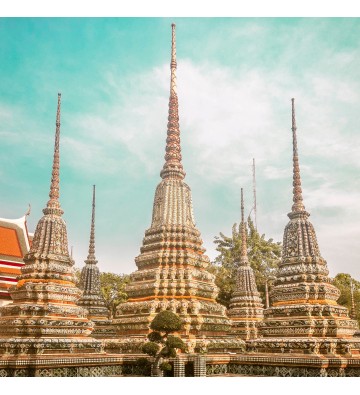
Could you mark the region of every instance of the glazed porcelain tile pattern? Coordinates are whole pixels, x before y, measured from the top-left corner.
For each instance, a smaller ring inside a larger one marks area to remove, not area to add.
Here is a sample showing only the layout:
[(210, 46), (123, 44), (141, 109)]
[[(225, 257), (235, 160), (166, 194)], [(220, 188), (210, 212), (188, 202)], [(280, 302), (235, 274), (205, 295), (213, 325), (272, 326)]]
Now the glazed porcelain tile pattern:
[(249, 263), (247, 252), (246, 227), (244, 216), (244, 210), (243, 189), (241, 189), (241, 238), (242, 242), (241, 247), (241, 254), (238, 269), (236, 285), (236, 289), (231, 298), (229, 308), (227, 312), (232, 321), (231, 333), (240, 337), (245, 340), (254, 339), (259, 337), (258, 328), (260, 322), (263, 318), (263, 305), (256, 285), (254, 272)]
[[(172, 25), (171, 77), (165, 160), (161, 174), (162, 180), (156, 189), (155, 194), (151, 227), (146, 231), (140, 255), (135, 259), (138, 270), (131, 275), (131, 282), (127, 288), (129, 299), (126, 303), (119, 305), (114, 323), (118, 334), (122, 336), (145, 336), (149, 331), (149, 325), (154, 316), (160, 311), (168, 309), (180, 315), (185, 323), (182, 335), (197, 338), (204, 336), (212, 338), (225, 336), (232, 324), (226, 315), (225, 307), (215, 301), (218, 291), (213, 274), (208, 272), (209, 258), (205, 255), (200, 234), (195, 225), (190, 187), (184, 182), (185, 173), (181, 161), (180, 131), (178, 109), (178, 98), (176, 88), (176, 58), (175, 25)], [(243, 345), (239, 338), (238, 346)]]

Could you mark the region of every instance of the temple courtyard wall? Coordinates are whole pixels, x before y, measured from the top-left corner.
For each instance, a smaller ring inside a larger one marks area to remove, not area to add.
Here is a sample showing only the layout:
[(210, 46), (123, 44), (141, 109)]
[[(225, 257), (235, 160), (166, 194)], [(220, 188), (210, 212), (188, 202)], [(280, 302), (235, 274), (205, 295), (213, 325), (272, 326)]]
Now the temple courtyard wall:
[[(216, 354), (178, 354), (177, 357), (169, 360), (173, 367), (173, 371), (164, 375), (171, 377), (218, 377), (222, 376), (297, 377), (360, 377), (360, 359), (358, 354), (353, 357), (333, 354), (325, 355), (292, 355), (251, 353), (237, 354), (228, 352)], [(29, 356), (1, 358), (0, 363), (0, 377), (130, 377), (142, 377), (151, 376), (151, 368), (137, 364), (138, 357), (146, 358), (151, 361), (151, 358), (140, 354), (105, 354), (94, 356), (89, 355), (77, 356), (49, 356), (42, 358)]]

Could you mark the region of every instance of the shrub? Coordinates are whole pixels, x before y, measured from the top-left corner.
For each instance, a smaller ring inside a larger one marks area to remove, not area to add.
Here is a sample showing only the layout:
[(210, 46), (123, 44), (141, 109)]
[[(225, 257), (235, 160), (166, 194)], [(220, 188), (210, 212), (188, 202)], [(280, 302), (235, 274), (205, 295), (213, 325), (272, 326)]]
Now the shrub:
[(152, 332), (147, 335), (147, 336), (149, 340), (149, 341), (158, 343), (163, 341), (163, 338), (159, 332)]
[(167, 362), (164, 362), (160, 364), (159, 367), (161, 370), (166, 371), (170, 371), (172, 370), (172, 366), (171, 364)]
[(151, 364), (151, 363), (147, 358), (143, 357), (139, 358), (135, 361), (136, 365), (141, 366), (150, 366)]
[(146, 342), (142, 347), (142, 352), (151, 356), (155, 357), (159, 350), (159, 345), (153, 342)]
[(175, 348), (179, 349), (183, 351), (185, 350), (185, 343), (178, 337), (172, 336), (168, 336), (166, 343), (166, 345), (170, 348)]
[(182, 322), (179, 316), (178, 316), (174, 313), (170, 311), (165, 310), (156, 315), (156, 316), (150, 325), (150, 328), (156, 331), (169, 333), (172, 332), (178, 331), (180, 330), (182, 326)]

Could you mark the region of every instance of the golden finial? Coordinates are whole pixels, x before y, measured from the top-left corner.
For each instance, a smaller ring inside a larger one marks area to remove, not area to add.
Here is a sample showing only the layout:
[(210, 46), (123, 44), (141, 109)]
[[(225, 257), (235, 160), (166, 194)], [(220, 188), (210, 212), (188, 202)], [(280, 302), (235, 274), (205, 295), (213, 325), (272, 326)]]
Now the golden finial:
[(28, 209), (26, 213), (25, 212), (25, 217), (29, 216), (31, 212), (31, 205), (29, 202), (28, 207)]

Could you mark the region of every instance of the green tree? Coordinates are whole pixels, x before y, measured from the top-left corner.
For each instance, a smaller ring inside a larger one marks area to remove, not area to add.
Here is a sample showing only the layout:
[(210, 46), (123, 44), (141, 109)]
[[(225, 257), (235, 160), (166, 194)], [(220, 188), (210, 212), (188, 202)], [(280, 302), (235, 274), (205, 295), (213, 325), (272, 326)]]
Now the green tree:
[(159, 363), (161, 358), (174, 358), (178, 349), (185, 351), (185, 343), (178, 337), (169, 334), (180, 330), (182, 326), (182, 322), (179, 316), (172, 312), (167, 310), (165, 310), (157, 314), (152, 322), (151, 321), (150, 328), (154, 331), (148, 334), (149, 341), (144, 344), (142, 348), (143, 353), (147, 354), (154, 357), (153, 370), (156, 376), (160, 376), (161, 371), (171, 370), (172, 368), (171, 364), (166, 360), (160, 364)]
[(359, 309), (360, 303), (360, 282), (352, 278), (350, 274), (338, 273), (333, 280), (333, 284), (340, 290), (341, 294), (337, 302), (341, 305), (347, 307), (351, 312), (351, 284), (352, 282), (355, 307), (355, 318), (360, 326), (360, 313)]
[[(130, 276), (126, 274), (117, 274), (109, 272), (100, 272), (100, 282), (101, 292), (103, 297), (105, 301), (106, 306), (109, 310), (109, 319), (113, 318), (115, 315), (117, 306), (121, 303), (124, 303), (128, 297), (125, 291), (126, 286), (130, 280)], [(73, 268), (76, 285), (78, 286), (80, 281), (81, 269), (75, 267)]]
[(113, 318), (115, 315), (117, 306), (121, 303), (124, 303), (128, 297), (125, 291), (126, 286), (130, 280), (130, 276), (126, 274), (117, 274), (108, 272), (104, 272), (100, 274), (101, 290), (105, 303), (109, 310), (110, 314), (109, 318)]
[[(229, 237), (220, 232), (220, 236), (215, 236), (214, 243), (217, 245), (216, 249), (219, 253), (209, 270), (216, 275), (216, 284), (220, 289), (217, 301), (228, 307), (231, 296), (235, 288), (236, 276), (238, 265), (240, 260), (241, 244), (242, 246), (240, 225), (235, 223), (232, 228), (232, 235)], [(281, 243), (272, 241), (274, 239), (266, 239), (264, 234), (260, 235), (256, 229), (253, 222), (249, 216), (247, 223), (247, 251), (250, 264), (254, 271), (255, 276), (258, 289), (264, 298), (266, 280), (273, 277), (278, 266), (281, 256)]]

